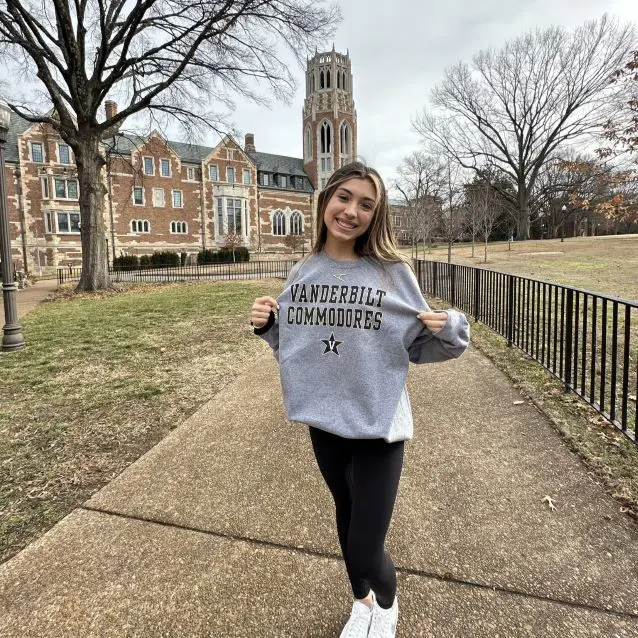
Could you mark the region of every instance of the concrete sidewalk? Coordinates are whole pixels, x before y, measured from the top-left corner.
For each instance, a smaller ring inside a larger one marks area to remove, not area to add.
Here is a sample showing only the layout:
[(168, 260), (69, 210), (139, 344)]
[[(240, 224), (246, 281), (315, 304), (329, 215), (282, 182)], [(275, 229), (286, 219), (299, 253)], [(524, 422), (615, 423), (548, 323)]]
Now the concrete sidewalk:
[[(339, 551), (329, 495), (315, 465), (305, 427), (285, 421), (275, 361), (262, 343), (264, 356), (169, 436), (38, 541), (0, 567), (0, 637), (104, 637), (337, 638), (350, 609), (351, 597)], [(434, 366), (412, 366), (409, 379), (417, 434), (406, 450), (406, 463), (388, 546), (399, 569), (400, 637), (483, 638), (554, 637), (638, 638), (638, 530), (591, 479), (536, 407), (524, 402), (509, 380), (472, 347), (460, 360)], [(555, 512), (542, 500), (548, 495), (555, 501)]]
[[(48, 280), (39, 280), (32, 286), (18, 290), (16, 293), (18, 312), (18, 318), (20, 319), (45, 299), (58, 288), (58, 282), (54, 279)], [(3, 295), (0, 293), (0, 317), (4, 323), (4, 310)]]

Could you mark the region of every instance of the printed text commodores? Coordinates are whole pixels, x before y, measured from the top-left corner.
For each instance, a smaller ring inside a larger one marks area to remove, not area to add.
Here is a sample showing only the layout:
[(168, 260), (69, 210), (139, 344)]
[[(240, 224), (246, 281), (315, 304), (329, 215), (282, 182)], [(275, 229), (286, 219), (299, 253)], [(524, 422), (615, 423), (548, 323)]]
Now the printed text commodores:
[[(344, 327), (368, 330), (379, 330), (381, 326), (383, 315), (382, 311), (368, 310), (360, 307), (354, 308), (316, 306), (298, 306), (290, 305), (287, 310), (287, 323), (301, 325), (316, 325), (336, 327)], [(325, 304), (366, 306), (370, 307), (381, 308), (386, 291), (369, 287), (359, 286), (316, 284), (293, 284), (291, 288), (292, 303), (309, 304), (316, 303)]]

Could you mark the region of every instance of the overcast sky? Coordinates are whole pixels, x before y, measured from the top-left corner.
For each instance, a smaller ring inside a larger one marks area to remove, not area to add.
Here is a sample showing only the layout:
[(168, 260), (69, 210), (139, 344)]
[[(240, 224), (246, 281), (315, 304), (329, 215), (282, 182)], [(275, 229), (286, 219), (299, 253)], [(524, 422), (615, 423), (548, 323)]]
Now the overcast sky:
[[(379, 170), (389, 184), (402, 158), (418, 147), (418, 140), (411, 127), (411, 119), (427, 103), (431, 89), (441, 78), (446, 67), (459, 61), (469, 61), (479, 50), (491, 47), (499, 48), (505, 41), (535, 28), (559, 25), (571, 28), (606, 12), (625, 21), (638, 21), (638, 0), (481, 0), (454, 0), (436, 3), (419, 0), (340, 0), (343, 20), (335, 36), (335, 49), (344, 53), (349, 49), (352, 65), (355, 103), (358, 119), (358, 152), (362, 159)], [(290, 107), (275, 105), (269, 112), (258, 106), (238, 106), (234, 117), (235, 125), (243, 132), (254, 132), (257, 151), (302, 157), (302, 108), (305, 95), (305, 71), (299, 68), (297, 93)], [(332, 50), (331, 41), (326, 50)]]

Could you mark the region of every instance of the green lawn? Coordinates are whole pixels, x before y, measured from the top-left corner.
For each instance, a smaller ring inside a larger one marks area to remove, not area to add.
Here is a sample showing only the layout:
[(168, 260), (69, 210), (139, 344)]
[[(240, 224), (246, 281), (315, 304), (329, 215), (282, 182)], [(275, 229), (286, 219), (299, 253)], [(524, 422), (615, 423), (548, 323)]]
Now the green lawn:
[(41, 305), (22, 320), (27, 347), (16, 353), (0, 355), (3, 377), (0, 400), (0, 561), (8, 558), (73, 509), (150, 448), (233, 379), (264, 345), (254, 338), (249, 323), (249, 310), (256, 295), (277, 293), (282, 284), (277, 280), (259, 282), (178, 284), (158, 286), (134, 286), (119, 294), (72, 296)]

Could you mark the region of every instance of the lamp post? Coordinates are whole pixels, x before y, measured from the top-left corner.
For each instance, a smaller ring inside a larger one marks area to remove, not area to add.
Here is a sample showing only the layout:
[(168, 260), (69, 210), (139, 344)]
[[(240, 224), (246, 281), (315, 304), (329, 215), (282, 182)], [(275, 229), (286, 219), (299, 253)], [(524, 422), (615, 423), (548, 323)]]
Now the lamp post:
[(564, 226), (566, 219), (567, 206), (564, 203), (561, 209), (562, 213), (561, 224), (561, 242), (564, 242), (565, 232)]
[(2, 351), (15, 351), (23, 347), (25, 343), (17, 316), (17, 303), (16, 298), (17, 286), (13, 278), (12, 258), (5, 177), (5, 166), (4, 149), (7, 138), (10, 120), (10, 109), (4, 101), (0, 100), (0, 255), (2, 270), (4, 312), (5, 316), (5, 324), (3, 328)]

